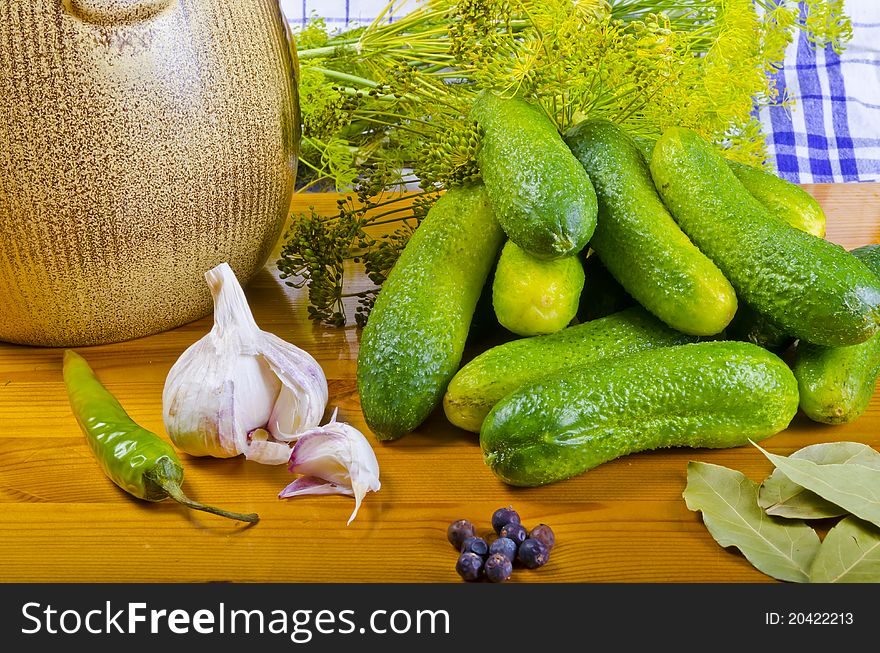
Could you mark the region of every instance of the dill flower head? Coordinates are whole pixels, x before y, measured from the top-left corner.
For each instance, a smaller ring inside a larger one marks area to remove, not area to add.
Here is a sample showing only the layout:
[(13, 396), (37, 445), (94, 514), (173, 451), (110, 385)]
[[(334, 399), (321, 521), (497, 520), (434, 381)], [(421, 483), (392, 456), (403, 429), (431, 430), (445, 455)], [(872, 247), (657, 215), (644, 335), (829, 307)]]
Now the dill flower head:
[[(755, 165), (767, 165), (764, 138), (754, 112), (755, 106), (792, 104), (791, 97), (781, 97), (773, 81), (786, 49), (799, 29), (817, 46), (840, 50), (851, 37), (851, 24), (843, 12), (843, 0), (477, 0), (413, 0), (412, 11), (402, 16), (397, 0), (371, 25), (332, 35), (321, 19), (314, 19), (294, 36), (298, 51), (303, 130), (300, 182), (350, 190), (357, 203), (340, 205), (338, 214), (322, 220), (314, 215), (295, 216), (278, 266), (292, 283), (309, 286), (312, 318), (334, 324), (346, 323), (345, 299), (357, 298), (356, 321), (362, 325), (382, 282), (438, 189), (447, 188), (476, 179), (480, 134), (475, 124), (467, 118), (474, 96), (485, 88), (506, 96), (518, 95), (542, 106), (561, 133), (589, 116), (609, 119), (636, 136), (655, 137), (672, 124), (688, 127), (716, 145), (726, 157)], [(342, 269), (346, 260), (362, 265), (375, 287), (348, 294)], [(400, 189), (410, 174), (420, 183), (424, 204), (395, 205), (385, 195)], [(370, 225), (383, 225), (384, 237), (371, 236)], [(385, 18), (393, 8), (398, 18), (390, 23)]]

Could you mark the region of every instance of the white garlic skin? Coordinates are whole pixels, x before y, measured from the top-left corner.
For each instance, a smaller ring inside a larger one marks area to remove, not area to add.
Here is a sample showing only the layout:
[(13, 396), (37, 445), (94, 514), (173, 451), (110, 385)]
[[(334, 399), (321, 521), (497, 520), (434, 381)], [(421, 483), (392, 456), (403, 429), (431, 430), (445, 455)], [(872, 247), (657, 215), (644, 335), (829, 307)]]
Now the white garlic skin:
[[(244, 454), (248, 459), (267, 464), (282, 464), (288, 462), (290, 450), (289, 442), (295, 440), (298, 432), (318, 425), (323, 415), (328, 397), (327, 383), (322, 369), (315, 359), (300, 348), (258, 328), (241, 287), (230, 267), (224, 263), (205, 274), (214, 298), (214, 325), (210, 332), (183, 352), (169, 372), (163, 392), (163, 416), (167, 433), (178, 448), (192, 455), (226, 458)], [(272, 438), (250, 438), (250, 434), (258, 429), (265, 429)]]

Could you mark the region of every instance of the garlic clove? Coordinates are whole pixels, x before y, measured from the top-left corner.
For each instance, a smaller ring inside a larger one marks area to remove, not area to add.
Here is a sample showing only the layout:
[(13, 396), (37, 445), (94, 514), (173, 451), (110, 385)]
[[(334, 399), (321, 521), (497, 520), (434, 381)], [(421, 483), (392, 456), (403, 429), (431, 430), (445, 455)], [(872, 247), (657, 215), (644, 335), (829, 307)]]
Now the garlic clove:
[(267, 425), (283, 385), (268, 363), (262, 356), (246, 355), (233, 357), (229, 376), (234, 386), (232, 394), (234, 415), (245, 433)]
[(323, 370), (315, 359), (305, 351), (293, 346), (274, 335), (266, 333), (261, 350), (268, 363), (283, 385), (267, 421), (269, 431), (276, 440), (287, 442), (295, 440), (301, 431), (319, 425), (324, 413), (329, 395), (327, 382)]
[(251, 458), (266, 464), (281, 464), (285, 462), (289, 459), (290, 449), (286, 444), (277, 443), (270, 440), (271, 434), (266, 430), (262, 428), (251, 430), (247, 435), (247, 451)]
[(329, 494), (334, 493), (355, 496), (355, 507), (348, 521), (349, 525), (356, 516), (366, 492), (380, 490), (378, 461), (365, 436), (351, 425), (335, 421), (335, 411), (333, 420), (324, 426), (312, 428), (300, 434), (290, 456), (289, 471), (303, 475), (304, 480), (298, 486), (295, 481), (281, 492), (284, 497), (311, 493)]
[(167, 377), (163, 393), (163, 416), (166, 430), (177, 447), (194, 456), (232, 457), (240, 454), (231, 417), (234, 411), (231, 400), (232, 392), (231, 381), (218, 385), (208, 380), (225, 376), (220, 368), (221, 358), (216, 356), (213, 342), (204, 338), (190, 346), (173, 365)]

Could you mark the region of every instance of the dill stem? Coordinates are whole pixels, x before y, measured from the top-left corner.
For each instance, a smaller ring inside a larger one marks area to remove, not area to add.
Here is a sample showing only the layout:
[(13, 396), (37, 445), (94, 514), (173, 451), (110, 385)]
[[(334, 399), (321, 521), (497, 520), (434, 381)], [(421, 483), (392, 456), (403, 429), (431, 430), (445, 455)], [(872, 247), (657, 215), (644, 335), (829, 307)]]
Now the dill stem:
[(392, 128), (401, 129), (422, 137), (424, 133), (414, 128), (401, 123), (398, 123), (383, 121), (376, 118), (364, 115), (360, 118), (367, 122)]
[(345, 298), (362, 297), (372, 292), (374, 292), (379, 288), (377, 287), (367, 291), (363, 291), (355, 293), (343, 293), (338, 296), (341, 298)]
[(323, 171), (318, 171), (311, 165), (306, 161), (302, 160), (306, 165), (322, 175), (322, 176), (316, 178), (304, 186), (296, 190), (297, 193), (301, 193), (306, 192), (311, 188), (327, 177), (327, 174)]
[[(411, 200), (415, 197), (426, 194), (422, 192), (414, 193), (401, 193), (398, 197), (378, 203), (371, 204), (367, 207), (360, 207), (354, 211), (358, 211), (362, 209), (371, 210), (387, 206), (406, 200)], [(393, 214), (394, 212), (412, 210), (412, 203), (400, 208), (396, 211), (390, 211), (372, 217), (382, 217)], [(325, 217), (326, 221), (338, 220), (341, 216), (338, 214)], [(366, 224), (374, 224), (371, 220)]]
[(358, 47), (350, 47), (355, 46), (359, 43), (360, 39), (351, 39), (334, 43), (330, 45), (314, 48), (310, 48), (297, 51), (297, 58), (301, 60), (307, 60), (313, 58), (319, 58), (328, 55), (332, 55), (341, 50), (345, 51), (352, 50), (357, 51)]
[(377, 219), (404, 212), (412, 212), (412, 206), (403, 206), (405, 207), (400, 207), (377, 214), (370, 217), (367, 224), (371, 226), (385, 224), (397, 221), (400, 219), (379, 221)]
[(391, 112), (376, 110), (361, 110), (357, 112), (357, 116), (372, 116), (372, 115), (409, 121), (423, 125), (429, 128), (436, 129), (440, 128), (436, 125), (425, 120), (412, 116), (407, 116)]
[[(372, 80), (360, 76), (315, 66), (310, 67), (310, 69), (320, 73), (329, 78), (370, 87), (371, 88), (380, 88), (382, 85)], [(379, 95), (370, 97), (376, 97), (380, 99), (394, 100), (399, 99), (406, 99), (416, 101), (416, 97), (409, 94), (402, 96), (398, 96), (391, 94), (381, 94)], [(346, 88), (339, 91), (349, 95), (355, 95), (359, 94), (359, 89), (352, 89)]]
[(414, 215), (409, 217), (403, 217), (392, 219), (374, 222), (370, 222), (368, 226), (378, 226), (398, 222), (402, 222), (408, 219), (414, 219)]
[(369, 87), (376, 88), (380, 86), (380, 84), (372, 80), (351, 74), (315, 66), (310, 69), (317, 72), (319, 72), (329, 78)]
[[(363, 97), (366, 95), (363, 90), (349, 87), (339, 88), (339, 92), (352, 97)], [(379, 94), (370, 96), (373, 99), (381, 100), (390, 102), (399, 100), (403, 98), (390, 94)]]
[(426, 194), (422, 192), (412, 193), (402, 194), (395, 198), (378, 203), (372, 204), (370, 208), (378, 208), (399, 202), (406, 200), (410, 200), (416, 196)]
[(301, 157), (300, 156), (299, 161), (316, 172), (322, 175), (326, 175), (327, 171), (318, 168), (306, 159)]

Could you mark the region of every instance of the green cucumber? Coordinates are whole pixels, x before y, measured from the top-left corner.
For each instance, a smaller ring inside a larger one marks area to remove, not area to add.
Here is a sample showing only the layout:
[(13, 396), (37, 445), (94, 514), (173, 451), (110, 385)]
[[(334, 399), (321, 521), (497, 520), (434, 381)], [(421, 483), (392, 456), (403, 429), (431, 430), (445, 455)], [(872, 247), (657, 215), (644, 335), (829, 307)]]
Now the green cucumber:
[[(738, 162), (725, 159), (727, 165), (751, 195), (760, 202), (767, 210), (793, 227), (823, 238), (826, 230), (826, 217), (820, 204), (803, 188), (768, 171)], [(635, 137), (635, 141), (645, 157), (646, 161), (650, 161), (656, 141), (642, 137)]]
[(502, 481), (517, 486), (537, 486), (568, 478), (630, 453), (668, 447), (727, 448), (761, 440), (785, 429), (798, 410), (797, 382), (788, 366), (773, 353), (750, 343), (719, 341), (694, 343), (639, 352), (557, 372), (522, 386), (500, 400), (485, 419), (479, 437), (485, 462)]
[(849, 252), (860, 260), (876, 275), (880, 278), (880, 245), (876, 244), (871, 244), (858, 247)]
[(357, 363), (357, 385), (366, 422), (379, 441), (396, 439), (417, 428), (441, 402), (447, 384), (459, 367), (473, 314), (488, 275), (503, 242), (503, 236), (482, 183), (448, 190), (430, 210), (407, 244), (380, 291), (362, 334)]
[(808, 192), (797, 185), (769, 172), (737, 162), (727, 160), (727, 163), (731, 170), (750, 194), (754, 197), (771, 213), (793, 227), (821, 238), (825, 236), (826, 226), (826, 217), (820, 205)]
[(481, 129), (481, 144), (477, 157), (477, 162), (499, 222), (509, 238), (526, 251), (539, 258), (552, 259), (577, 253), (586, 246), (596, 225), (597, 209), (596, 195), (590, 179), (563, 141), (556, 128), (541, 108), (519, 98), (504, 99), (485, 90), (476, 98), (471, 115)]
[[(853, 422), (865, 412), (875, 391), (877, 378), (880, 373), (880, 332), (862, 343), (843, 347), (824, 347), (800, 342), (796, 348), (793, 370), (799, 384), (801, 410), (813, 421), (830, 424), (841, 424)], [(870, 245), (854, 249), (851, 253), (864, 262), (880, 278), (880, 245)]]
[(688, 334), (708, 336), (717, 334), (724, 330), (736, 312), (737, 298), (734, 289), (716, 265), (691, 242), (667, 210), (656, 190), (648, 167), (636, 143), (620, 128), (609, 121), (591, 119), (580, 123), (566, 134), (565, 140), (592, 180), (598, 197), (599, 217), (590, 245), (611, 273), (636, 300), (671, 327)]
[(656, 187), (679, 226), (691, 239), (721, 270), (734, 287), (739, 298), (790, 335), (810, 343), (831, 346), (850, 345), (865, 341), (875, 333), (880, 325), (880, 280), (860, 261), (840, 246), (794, 228), (769, 213), (760, 202), (750, 195), (717, 151), (696, 133), (685, 128), (669, 128), (657, 142), (653, 152), (650, 168)]
[(603, 358), (626, 354), (652, 348), (679, 345), (696, 339), (669, 328), (637, 305), (624, 311), (585, 323), (569, 327), (554, 334), (514, 340), (486, 350), (461, 368), (449, 383), (443, 401), (445, 414), (451, 423), (468, 431), (479, 432), (485, 416), (500, 399), (520, 386), (545, 374), (569, 367), (584, 365)]
[(497, 266), (493, 283), (492, 300), (497, 321), (506, 329), (520, 336), (530, 336), (554, 333), (566, 327), (576, 315), (585, 278), (581, 259), (576, 255), (550, 260), (538, 259), (508, 240), (503, 247)]

